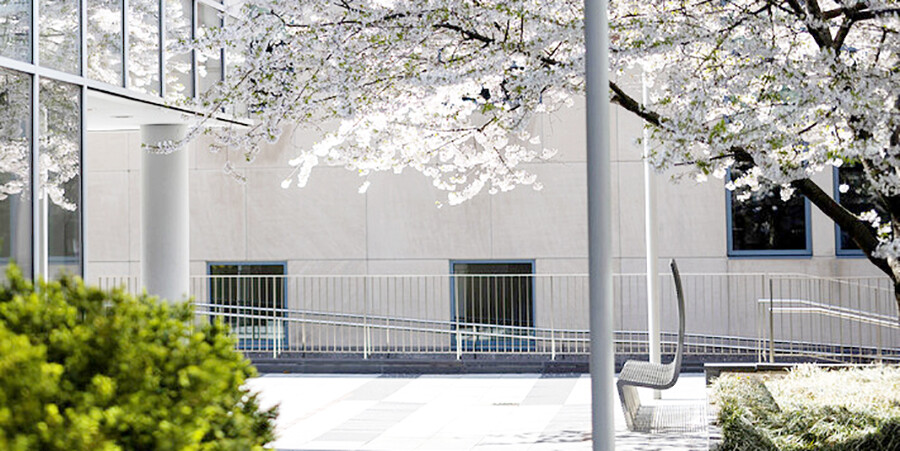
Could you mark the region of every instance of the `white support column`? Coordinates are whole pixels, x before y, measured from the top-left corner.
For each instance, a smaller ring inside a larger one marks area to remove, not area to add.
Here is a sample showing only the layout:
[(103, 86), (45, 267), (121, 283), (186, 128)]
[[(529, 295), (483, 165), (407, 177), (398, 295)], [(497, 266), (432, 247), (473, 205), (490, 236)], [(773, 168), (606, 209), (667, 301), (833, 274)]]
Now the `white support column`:
[[(660, 322), (659, 273), (658, 269), (657, 236), (656, 193), (655, 172), (649, 160), (650, 151), (649, 132), (645, 127), (643, 134), (644, 168), (645, 220), (646, 267), (647, 281), (647, 292), (649, 351), (650, 363), (661, 363)], [(647, 83), (642, 74), (642, 100), (644, 105), (648, 103)], [(653, 395), (655, 399), (661, 399), (661, 392), (653, 389)]]
[(589, 288), (590, 362), (592, 397), (592, 450), (597, 451), (612, 451), (615, 446), (614, 397), (614, 353), (613, 326), (611, 210), (610, 145), (608, 31), (608, 0), (585, 0), (586, 89), (587, 167)]
[[(143, 286), (149, 294), (172, 301), (184, 300), (189, 293), (189, 217), (188, 152), (185, 148), (169, 154), (158, 154), (142, 149), (141, 185), (142, 213), (141, 277)], [(152, 146), (163, 141), (178, 141), (185, 137), (185, 125), (145, 125), (141, 128), (142, 144)]]

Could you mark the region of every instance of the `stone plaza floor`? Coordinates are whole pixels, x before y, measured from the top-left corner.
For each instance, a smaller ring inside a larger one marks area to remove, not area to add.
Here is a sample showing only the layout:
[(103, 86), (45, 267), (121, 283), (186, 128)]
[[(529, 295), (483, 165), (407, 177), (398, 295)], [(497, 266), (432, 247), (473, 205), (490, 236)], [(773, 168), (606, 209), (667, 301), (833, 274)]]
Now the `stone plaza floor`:
[[(409, 376), (361, 375), (293, 375), (269, 374), (250, 380), (249, 387), (259, 392), (264, 406), (280, 403), (275, 449), (283, 451), (354, 450), (536, 450), (590, 450), (590, 383), (588, 375), (561, 376), (521, 375), (435, 375)], [(706, 450), (710, 446), (706, 424), (706, 391), (703, 374), (682, 374), (674, 388), (663, 392), (662, 400), (653, 400), (650, 391), (641, 392), (643, 403), (656, 407), (653, 432), (628, 432), (616, 397), (616, 450)]]

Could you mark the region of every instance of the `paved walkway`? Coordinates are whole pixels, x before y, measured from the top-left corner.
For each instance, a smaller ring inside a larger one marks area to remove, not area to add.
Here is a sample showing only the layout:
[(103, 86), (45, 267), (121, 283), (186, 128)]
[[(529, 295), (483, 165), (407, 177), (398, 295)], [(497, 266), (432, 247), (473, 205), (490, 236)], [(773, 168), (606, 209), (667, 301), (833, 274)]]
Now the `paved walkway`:
[[(345, 450), (513, 450), (536, 451), (590, 449), (590, 386), (588, 376), (554, 377), (535, 375), (507, 375), (419, 376), (401, 377), (366, 375), (266, 375), (248, 382), (253, 389), (260, 391), (264, 406), (281, 403), (275, 448), (282, 451)], [(627, 431), (620, 408), (616, 401), (616, 450), (704, 450), (708, 448), (707, 430), (702, 426), (705, 415), (705, 387), (702, 375), (683, 375), (674, 388), (664, 392), (662, 401), (651, 401), (649, 392), (643, 393), (644, 403), (656, 405), (654, 424), (659, 425), (654, 433), (634, 433)]]

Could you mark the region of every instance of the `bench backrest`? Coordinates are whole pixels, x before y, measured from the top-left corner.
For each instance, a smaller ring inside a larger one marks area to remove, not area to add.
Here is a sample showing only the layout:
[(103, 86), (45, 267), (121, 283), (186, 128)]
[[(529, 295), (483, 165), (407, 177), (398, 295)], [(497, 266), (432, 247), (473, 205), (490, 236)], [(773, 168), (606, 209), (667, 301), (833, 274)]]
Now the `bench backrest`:
[(674, 258), (670, 263), (674, 281), (677, 301), (679, 325), (677, 339), (677, 346), (674, 358), (671, 364), (673, 368), (673, 376), (670, 387), (677, 381), (681, 368), (685, 336), (685, 305), (683, 293), (683, 289), (679, 271)]

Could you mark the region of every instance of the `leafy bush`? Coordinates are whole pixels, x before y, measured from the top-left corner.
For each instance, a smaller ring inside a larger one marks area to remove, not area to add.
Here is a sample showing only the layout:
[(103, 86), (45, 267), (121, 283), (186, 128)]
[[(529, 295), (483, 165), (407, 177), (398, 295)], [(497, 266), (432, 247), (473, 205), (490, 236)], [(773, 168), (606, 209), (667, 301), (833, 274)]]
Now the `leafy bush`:
[(255, 373), (249, 362), (233, 350), (234, 343), (222, 324), (195, 324), (190, 305), (161, 302), (147, 296), (133, 297), (118, 290), (108, 292), (85, 286), (80, 280), (65, 278), (58, 282), (38, 282), (36, 289), (15, 267), (7, 271), (7, 283), (0, 285), (0, 450), (241, 450), (259, 450), (272, 439), (275, 409), (260, 411), (256, 396), (241, 387)]
[(900, 368), (881, 366), (829, 371), (806, 365), (796, 368), (784, 377), (749, 376), (732, 374), (720, 377), (713, 385), (713, 397), (719, 408), (719, 421), (723, 430), (723, 450), (830, 450), (837, 451), (900, 450)]

